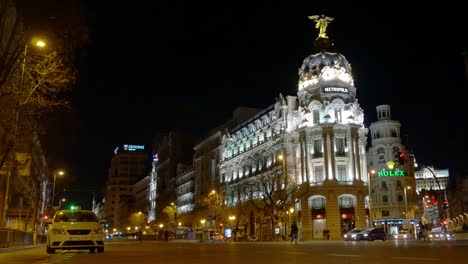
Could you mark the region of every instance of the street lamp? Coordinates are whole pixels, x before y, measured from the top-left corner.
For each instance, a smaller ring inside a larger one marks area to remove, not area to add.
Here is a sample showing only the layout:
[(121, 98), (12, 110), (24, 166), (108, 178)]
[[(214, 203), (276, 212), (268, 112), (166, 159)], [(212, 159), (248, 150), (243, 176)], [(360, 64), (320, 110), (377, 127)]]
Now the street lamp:
[(408, 217), (408, 208), (407, 193), (407, 188), (408, 190), (411, 189), (411, 186), (407, 186), (404, 188), (405, 208), (405, 219), (409, 218)]
[(217, 190), (212, 190), (210, 193), (211, 196), (215, 195), (214, 196), (214, 226), (217, 228), (215, 229), (219, 228), (217, 226), (216, 220), (218, 220), (218, 212), (217, 208), (219, 204), (219, 196), (217, 192), (215, 191)]
[(178, 219), (177, 204), (172, 202), (171, 205), (173, 207), (174, 211), (174, 233), (176, 239), (177, 237), (177, 229), (176, 224), (177, 226)]
[[(281, 153), (278, 157), (279, 160), (282, 161), (282, 172), (283, 184), (281, 185), (283, 188), (286, 182), (286, 173), (285, 169), (286, 170), (285, 166), (286, 158), (282, 156), (284, 155), (282, 154)], [(278, 181), (279, 183), (282, 181)]]
[(62, 198), (59, 202), (59, 208), (60, 210), (62, 206), (62, 202), (66, 202), (66, 198)]
[(52, 199), (52, 209), (54, 206), (55, 193), (55, 189), (56, 179), (57, 175), (62, 176), (66, 173), (62, 170), (59, 170), (57, 171), (53, 174), (53, 184), (52, 197), (51, 201)]
[(368, 202), (368, 209), (369, 213), (368, 220), (368, 227), (371, 226), (372, 226), (373, 217), (372, 216), (372, 202), (371, 185), (371, 179), (376, 172), (374, 169), (371, 169), (369, 173), (368, 171), (368, 179), (367, 183), (368, 187), (368, 193), (369, 197)]
[(205, 219), (201, 219), (200, 222), (202, 226), (202, 240), (204, 237), (204, 227), (206, 220)]

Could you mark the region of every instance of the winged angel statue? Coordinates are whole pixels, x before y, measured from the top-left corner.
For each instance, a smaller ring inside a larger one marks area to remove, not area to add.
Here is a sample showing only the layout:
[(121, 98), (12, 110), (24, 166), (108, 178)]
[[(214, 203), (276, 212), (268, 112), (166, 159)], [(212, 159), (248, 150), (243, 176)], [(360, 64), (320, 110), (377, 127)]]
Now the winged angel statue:
[(316, 23), (316, 28), (319, 28), (319, 34), (318, 38), (328, 38), (328, 36), (326, 34), (326, 29), (329, 23), (334, 20), (334, 18), (328, 17), (322, 14), (321, 16), (317, 15), (312, 16), (308, 16), (308, 18), (315, 21)]

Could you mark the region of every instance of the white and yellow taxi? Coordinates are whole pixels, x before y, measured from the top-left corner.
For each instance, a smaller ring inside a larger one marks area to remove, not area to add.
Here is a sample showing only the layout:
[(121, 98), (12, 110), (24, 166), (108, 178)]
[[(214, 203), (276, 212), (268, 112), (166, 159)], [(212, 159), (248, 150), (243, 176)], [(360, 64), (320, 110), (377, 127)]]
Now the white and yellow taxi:
[(56, 212), (53, 218), (46, 221), (48, 225), (47, 241), (46, 243), (47, 253), (54, 254), (56, 249), (62, 249), (66, 250), (71, 249), (88, 249), (92, 253), (96, 251), (100, 253), (104, 252), (104, 234), (101, 224), (105, 222), (105, 220), (99, 220), (93, 211), (77, 209), (78, 210), (61, 210)]

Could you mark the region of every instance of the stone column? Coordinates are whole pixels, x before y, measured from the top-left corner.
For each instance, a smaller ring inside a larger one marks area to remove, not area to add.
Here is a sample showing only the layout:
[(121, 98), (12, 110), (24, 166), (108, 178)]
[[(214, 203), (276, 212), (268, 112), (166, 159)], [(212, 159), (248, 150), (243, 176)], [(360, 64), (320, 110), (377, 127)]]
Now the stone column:
[(308, 200), (307, 196), (303, 198), (301, 198), (301, 213), (302, 229), (302, 233), (304, 240), (312, 240), (313, 238), (313, 224), (311, 212), (311, 208), (309, 208), (308, 204)]
[(356, 200), (355, 215), (355, 224), (356, 228), (363, 229), (366, 227), (365, 205), (365, 203), (364, 199), (365, 195), (363, 192), (359, 191), (356, 196), (357, 202)]
[(326, 205), (326, 226), (327, 228), (330, 232), (330, 240), (340, 240), (342, 239), (341, 234), (341, 227), (340, 210), (337, 199), (337, 196), (334, 190), (330, 189), (327, 190)]

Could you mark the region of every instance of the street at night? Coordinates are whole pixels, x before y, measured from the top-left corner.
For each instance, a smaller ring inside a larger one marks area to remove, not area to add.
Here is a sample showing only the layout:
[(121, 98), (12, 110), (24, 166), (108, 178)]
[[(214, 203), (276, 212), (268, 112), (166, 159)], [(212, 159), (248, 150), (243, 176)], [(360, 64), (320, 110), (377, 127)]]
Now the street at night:
[(394, 263), (468, 263), (468, 132), (466, 91), (468, 87), (468, 39), (465, 6), (460, 3), (421, 4), (342, 1), (310, 1), (307, 6), (293, 2), (277, 4), (251, 0), (247, 5), (234, 1), (142, 1), (120, 4), (91, 0), (0, 0), (0, 264), (104, 264), (137, 263), (189, 264)]
[(75, 250), (59, 251), (53, 255), (46, 254), (44, 246), (18, 251), (0, 253), (0, 262), (12, 264), (23, 263), (37, 264), (56, 263), (96, 263), (103, 264), (134, 263), (167, 263), (178, 264), (189, 263), (193, 264), (214, 263), (236, 264), (241, 263), (273, 263), (277, 264), (290, 263), (409, 263), (441, 263), (449, 261), (453, 263), (463, 263), (466, 259), (467, 240), (455, 241), (401, 241), (389, 240), (384, 242), (380, 241), (369, 242), (365, 241), (322, 241), (300, 242), (296, 245), (289, 242), (200, 242), (175, 241), (165, 242), (145, 241), (141, 242), (135, 241), (107, 242), (105, 253), (90, 253), (85, 250)]

